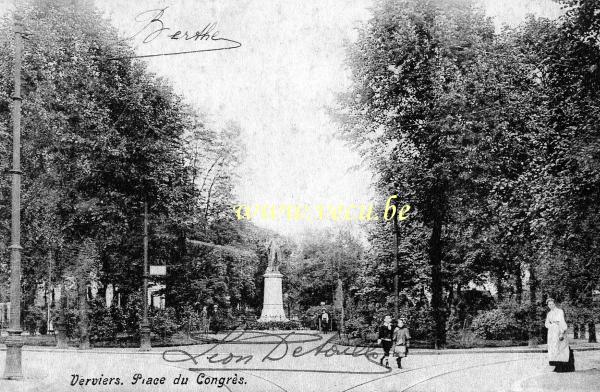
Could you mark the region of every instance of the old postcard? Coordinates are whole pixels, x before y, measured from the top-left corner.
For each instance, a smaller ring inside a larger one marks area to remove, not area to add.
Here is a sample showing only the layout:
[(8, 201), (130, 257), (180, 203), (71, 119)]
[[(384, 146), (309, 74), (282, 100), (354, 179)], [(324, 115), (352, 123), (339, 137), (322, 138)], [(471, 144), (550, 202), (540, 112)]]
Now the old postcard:
[(600, 301), (600, 2), (587, 0), (0, 0), (0, 383), (0, 392), (137, 391), (332, 392), (600, 391), (600, 347), (597, 342)]

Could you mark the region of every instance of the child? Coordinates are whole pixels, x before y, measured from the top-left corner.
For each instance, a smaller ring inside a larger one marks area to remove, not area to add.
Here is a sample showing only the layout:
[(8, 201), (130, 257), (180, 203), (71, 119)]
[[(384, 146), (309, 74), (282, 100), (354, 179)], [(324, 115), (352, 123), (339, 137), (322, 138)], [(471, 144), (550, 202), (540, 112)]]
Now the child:
[(402, 318), (398, 320), (398, 327), (394, 330), (393, 339), (395, 346), (394, 350), (394, 354), (397, 358), (398, 369), (401, 369), (401, 358), (408, 356), (408, 348), (410, 344), (410, 336), (408, 328), (405, 325), (405, 319)]
[(394, 329), (391, 323), (392, 317), (386, 314), (383, 324), (379, 328), (378, 344), (381, 344), (384, 352), (380, 362), (383, 366), (385, 362), (385, 367), (389, 368), (389, 364), (388, 357), (389, 359), (390, 350), (392, 346)]

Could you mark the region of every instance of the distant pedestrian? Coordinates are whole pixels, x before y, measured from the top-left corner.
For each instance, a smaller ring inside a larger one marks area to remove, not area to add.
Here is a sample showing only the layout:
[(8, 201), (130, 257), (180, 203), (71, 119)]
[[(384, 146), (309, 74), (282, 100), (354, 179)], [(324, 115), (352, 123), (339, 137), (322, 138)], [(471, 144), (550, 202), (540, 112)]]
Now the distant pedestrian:
[(201, 320), (201, 330), (202, 334), (206, 335), (208, 334), (209, 326), (209, 317), (208, 313), (207, 306), (203, 306), (200, 316)]
[(410, 345), (410, 339), (411, 339), (409, 331), (406, 326), (405, 319), (402, 318), (398, 320), (398, 325), (394, 331), (393, 337), (394, 349), (394, 356), (396, 356), (396, 359), (399, 370), (402, 368), (401, 363), (401, 359), (408, 355), (408, 349)]
[(380, 326), (379, 331), (377, 343), (382, 345), (383, 351), (383, 355), (380, 361), (380, 365), (385, 365), (389, 369), (389, 360), (390, 350), (392, 346), (393, 342), (393, 338), (394, 330), (391, 323), (392, 319), (388, 314), (384, 318), (383, 324)]
[(220, 331), (222, 319), (218, 305), (215, 304), (213, 307), (212, 316), (211, 314), (209, 325), (210, 323), (210, 328), (216, 335)]
[(549, 364), (555, 367), (554, 372), (570, 372), (574, 371), (574, 358), (572, 350), (570, 348), (565, 334), (568, 328), (564, 316), (563, 310), (557, 307), (553, 298), (548, 298), (546, 302), (550, 310), (547, 314), (545, 326), (548, 330), (547, 335), (547, 340)]
[(322, 332), (326, 332), (328, 328), (329, 320), (329, 315), (325, 309), (322, 309), (322, 314), (321, 312), (320, 320)]

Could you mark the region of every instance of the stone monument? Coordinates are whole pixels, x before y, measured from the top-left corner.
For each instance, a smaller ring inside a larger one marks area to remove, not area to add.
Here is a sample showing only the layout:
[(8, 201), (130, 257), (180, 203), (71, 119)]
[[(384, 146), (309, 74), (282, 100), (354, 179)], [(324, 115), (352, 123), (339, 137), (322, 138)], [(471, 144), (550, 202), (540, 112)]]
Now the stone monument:
[(271, 240), (268, 249), (268, 267), (264, 275), (264, 295), (263, 306), (261, 316), (258, 321), (261, 322), (284, 321), (288, 321), (283, 308), (282, 281), (283, 276), (278, 269), (282, 261), (281, 251), (276, 240)]

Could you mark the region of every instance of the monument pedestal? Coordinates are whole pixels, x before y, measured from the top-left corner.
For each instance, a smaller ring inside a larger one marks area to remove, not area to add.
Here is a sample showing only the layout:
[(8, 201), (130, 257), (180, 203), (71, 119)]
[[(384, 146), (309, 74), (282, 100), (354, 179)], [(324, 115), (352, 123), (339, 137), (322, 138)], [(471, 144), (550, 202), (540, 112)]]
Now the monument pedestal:
[(282, 283), (282, 279), (283, 275), (277, 272), (268, 272), (264, 274), (264, 295), (263, 306), (261, 316), (258, 321), (261, 322), (288, 321), (283, 308)]

